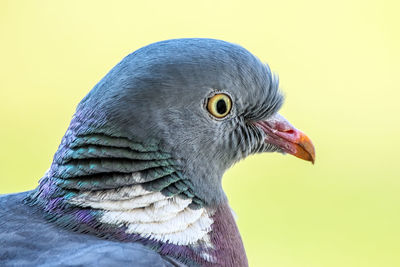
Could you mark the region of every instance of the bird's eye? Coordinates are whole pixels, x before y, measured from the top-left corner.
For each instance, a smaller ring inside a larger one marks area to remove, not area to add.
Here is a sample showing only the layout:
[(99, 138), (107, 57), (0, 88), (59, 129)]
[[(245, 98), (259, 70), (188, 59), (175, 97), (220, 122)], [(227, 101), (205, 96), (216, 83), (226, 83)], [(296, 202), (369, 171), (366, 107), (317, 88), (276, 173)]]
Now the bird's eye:
[(207, 109), (214, 117), (219, 118), (223, 118), (227, 116), (231, 110), (232, 105), (230, 97), (225, 94), (222, 93), (214, 95), (208, 99), (207, 108)]

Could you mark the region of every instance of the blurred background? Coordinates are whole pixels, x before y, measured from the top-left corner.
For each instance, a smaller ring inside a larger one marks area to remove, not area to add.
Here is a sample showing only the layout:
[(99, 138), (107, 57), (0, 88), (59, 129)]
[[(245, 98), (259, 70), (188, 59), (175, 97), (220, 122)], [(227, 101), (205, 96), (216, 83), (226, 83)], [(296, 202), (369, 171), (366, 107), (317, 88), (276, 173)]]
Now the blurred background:
[(0, 194), (33, 189), (48, 167), (78, 103), (105, 74), (127, 54), (147, 44), (164, 39), (188, 37), (207, 37), (221, 39), (240, 44), (269, 64), (272, 70), (279, 75), (281, 87), (286, 95), (286, 101), (281, 113), (298, 128), (307, 133), (316, 145), (317, 158), (315, 166), (291, 156), (268, 154), (252, 156), (233, 167), (224, 177), (224, 186), (233, 208), (238, 216), (238, 223), (248, 255), (250, 266), (271, 266), (275, 267), (400, 266), (400, 166), (398, 154), (400, 150), (400, 84), (399, 80), (400, 44), (400, 2), (383, 0), (291, 1), (86, 1), (0, 1)]

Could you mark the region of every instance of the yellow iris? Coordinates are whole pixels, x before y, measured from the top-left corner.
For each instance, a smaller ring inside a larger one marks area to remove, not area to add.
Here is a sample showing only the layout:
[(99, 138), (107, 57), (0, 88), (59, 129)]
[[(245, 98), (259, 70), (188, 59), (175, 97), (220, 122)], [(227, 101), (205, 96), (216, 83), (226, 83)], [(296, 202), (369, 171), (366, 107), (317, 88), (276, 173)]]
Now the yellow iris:
[(214, 117), (219, 118), (223, 118), (227, 116), (231, 110), (232, 105), (230, 97), (225, 94), (221, 93), (215, 95), (208, 99), (207, 108), (208, 110)]

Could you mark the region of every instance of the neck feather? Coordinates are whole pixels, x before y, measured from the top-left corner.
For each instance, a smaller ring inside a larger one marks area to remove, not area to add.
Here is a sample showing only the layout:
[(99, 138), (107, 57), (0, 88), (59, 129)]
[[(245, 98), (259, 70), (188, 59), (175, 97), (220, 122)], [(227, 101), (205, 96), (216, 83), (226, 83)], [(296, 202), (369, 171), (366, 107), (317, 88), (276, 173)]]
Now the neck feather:
[(140, 242), (165, 255), (171, 256), (185, 263), (212, 264), (219, 262), (227, 263), (231, 256), (237, 254), (230, 247), (230, 243), (237, 243), (242, 256), (244, 252), (239, 234), (227, 204), (212, 208), (206, 206), (204, 201), (197, 197), (190, 180), (184, 177), (180, 167), (168, 152), (161, 150), (156, 143), (147, 144), (137, 143), (125, 137), (109, 135), (103, 132), (81, 132), (70, 129), (65, 135), (49, 170), (41, 180), (38, 187), (29, 198), (28, 202), (43, 209), (47, 218), (64, 227), (81, 232), (94, 234), (104, 238)]

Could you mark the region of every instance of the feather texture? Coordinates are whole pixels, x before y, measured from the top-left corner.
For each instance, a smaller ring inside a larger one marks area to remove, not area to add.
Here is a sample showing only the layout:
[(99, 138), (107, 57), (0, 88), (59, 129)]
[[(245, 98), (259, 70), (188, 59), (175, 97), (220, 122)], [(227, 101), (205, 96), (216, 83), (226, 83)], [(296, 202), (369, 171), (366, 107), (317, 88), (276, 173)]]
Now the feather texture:
[[(28, 194), (0, 197), (0, 241), (7, 249), (0, 249), (0, 260), (11, 265), (29, 264), (54, 266), (63, 264), (65, 259), (70, 264), (94, 265), (179, 266), (248, 266), (242, 242), (221, 184), (222, 174), (236, 162), (253, 153), (277, 151), (277, 147), (265, 143), (265, 134), (251, 122), (272, 117), (284, 102), (278, 87), (278, 80), (272, 73), (268, 66), (242, 47), (224, 41), (209, 39), (179, 39), (160, 42), (142, 48), (129, 55), (114, 67), (81, 101), (54, 157), (51, 167), (41, 180), (38, 187)], [(210, 97), (218, 93), (228, 95), (232, 102), (232, 107), (225, 118), (217, 118), (209, 113), (206, 107)], [(21, 205), (22, 197), (31, 207)]]

